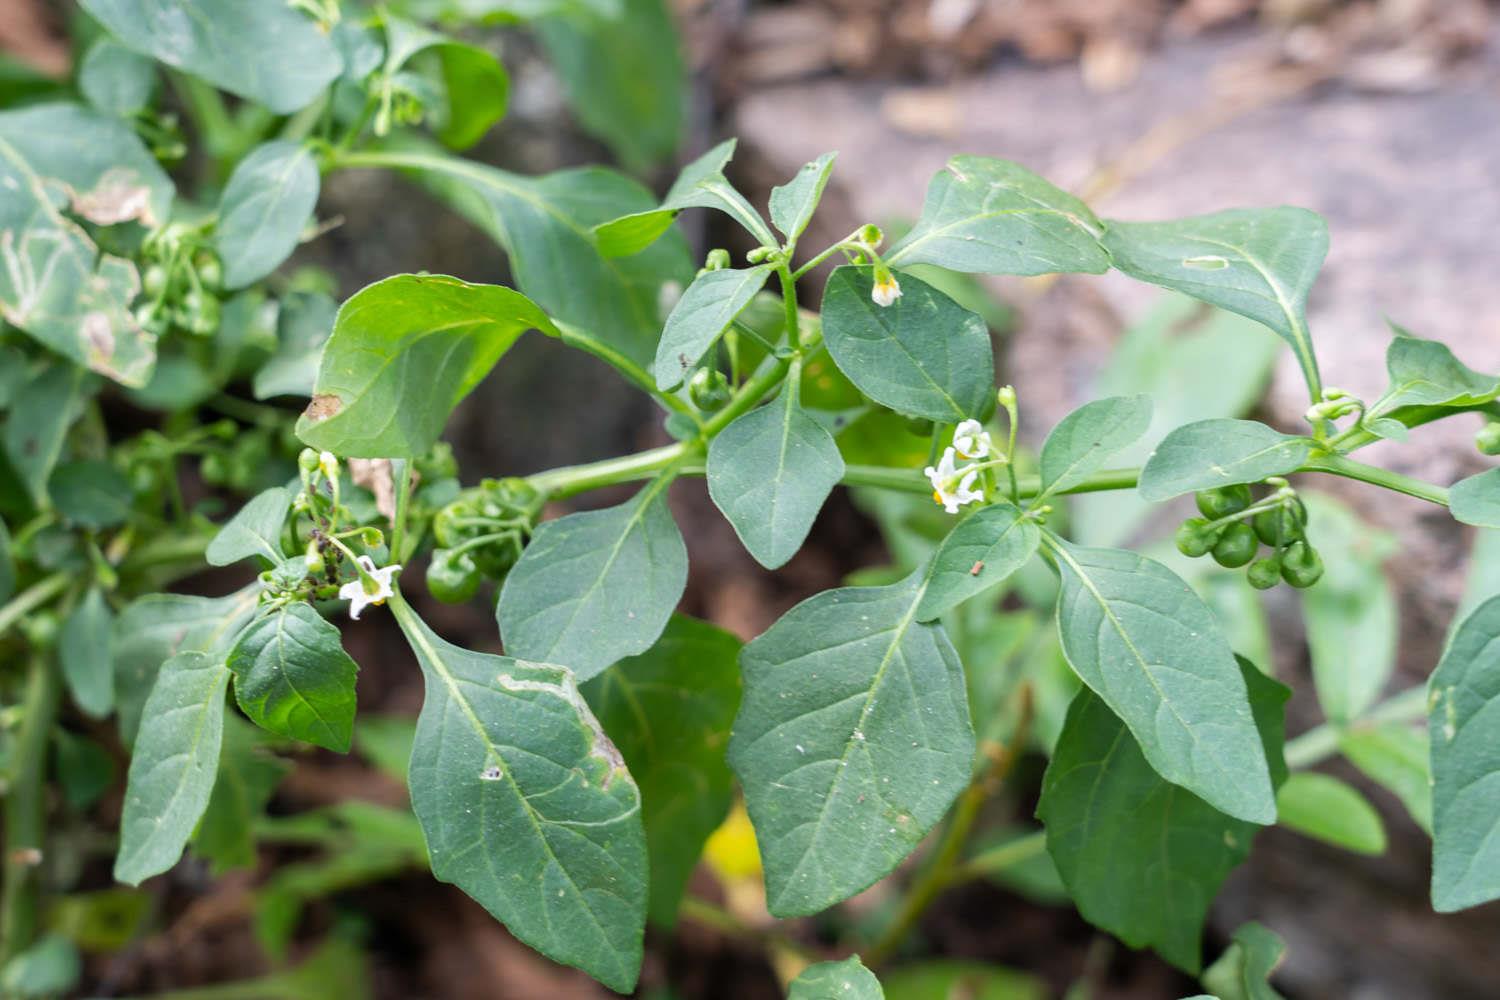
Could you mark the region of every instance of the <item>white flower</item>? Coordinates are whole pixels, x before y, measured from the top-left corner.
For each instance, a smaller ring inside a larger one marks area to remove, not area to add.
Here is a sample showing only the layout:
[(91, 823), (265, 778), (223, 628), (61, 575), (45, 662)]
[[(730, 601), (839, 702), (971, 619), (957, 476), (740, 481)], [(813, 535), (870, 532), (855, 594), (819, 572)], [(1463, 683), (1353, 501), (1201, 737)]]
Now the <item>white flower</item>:
[(872, 300), (878, 305), (885, 307), (891, 306), (903, 294), (893, 274), (887, 273), (876, 280), (871, 293)]
[(330, 481), (336, 481), (339, 477), (339, 465), (337, 457), (327, 450), (319, 452), (319, 467), (323, 475)]
[(953, 445), (958, 455), (967, 459), (977, 459), (986, 457), (991, 451), (991, 439), (989, 433), (985, 431), (979, 421), (968, 418), (956, 426), (953, 437)]
[(338, 597), (351, 601), (349, 609), (351, 619), (357, 620), (365, 607), (371, 604), (380, 605), (393, 595), (392, 577), (403, 568), (398, 563), (378, 569), (369, 556), (359, 556), (357, 560), (359, 571), (359, 577), (345, 584), (340, 588)]
[(949, 447), (944, 452), (936, 468), (929, 466), (923, 471), (934, 487), (933, 499), (943, 505), (947, 513), (956, 514), (961, 506), (984, 499), (983, 488), (974, 488), (979, 472), (972, 465), (960, 469), (955, 466), (955, 448)]

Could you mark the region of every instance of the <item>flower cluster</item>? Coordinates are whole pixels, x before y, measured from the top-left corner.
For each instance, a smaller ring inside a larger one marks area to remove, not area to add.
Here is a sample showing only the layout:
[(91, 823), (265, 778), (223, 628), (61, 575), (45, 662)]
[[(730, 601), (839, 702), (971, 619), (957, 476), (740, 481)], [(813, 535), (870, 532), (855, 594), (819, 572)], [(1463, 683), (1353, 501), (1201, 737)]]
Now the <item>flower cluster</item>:
[(960, 458), (972, 461), (988, 457), (992, 447), (990, 436), (976, 419), (962, 421), (955, 429), (951, 446), (945, 449), (936, 467), (929, 466), (924, 471), (934, 487), (933, 500), (943, 506), (947, 513), (956, 514), (965, 504), (985, 500), (983, 485), (979, 482), (980, 466), (972, 463), (959, 468), (956, 461)]

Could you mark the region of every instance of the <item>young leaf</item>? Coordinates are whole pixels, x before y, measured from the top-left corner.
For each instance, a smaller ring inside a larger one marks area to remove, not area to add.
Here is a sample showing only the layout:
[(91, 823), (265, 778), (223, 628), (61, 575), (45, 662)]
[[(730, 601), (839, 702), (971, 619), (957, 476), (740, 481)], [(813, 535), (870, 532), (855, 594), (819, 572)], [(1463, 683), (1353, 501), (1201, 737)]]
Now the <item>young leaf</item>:
[(787, 1000), (884, 1000), (885, 995), (877, 978), (865, 967), (856, 955), (842, 961), (828, 961), (815, 964), (804, 969), (788, 987)]
[(1434, 846), (1432, 892), (1434, 907), (1440, 912), (1452, 912), (1500, 898), (1500, 776), (1500, 596), (1480, 604), (1458, 628), (1429, 683), (1429, 700)]
[(1383, 822), (1374, 808), (1357, 789), (1332, 776), (1315, 772), (1298, 772), (1291, 775), (1277, 792), (1278, 825), (1353, 852), (1372, 855), (1384, 854), (1387, 842)]
[(970, 597), (1010, 576), (1030, 559), (1040, 543), (1040, 534), (1034, 521), (1025, 517), (1019, 509), (1005, 501), (997, 501), (965, 518), (946, 536), (931, 557), (926, 588), (916, 610), (917, 621), (931, 621)]
[(1281, 994), (1271, 987), (1268, 980), (1281, 961), (1285, 951), (1284, 942), (1274, 933), (1258, 923), (1250, 921), (1234, 932), (1229, 948), (1202, 976), (1203, 985), (1214, 992), (1217, 1000), (1284, 1000)]
[(616, 991), (630, 992), (639, 972), (647, 897), (647, 858), (639, 792), (620, 756), (582, 698), (568, 669), (467, 651), (439, 639), (398, 597), (391, 606), (422, 668), (426, 690), (408, 775), (412, 806), (426, 837), (434, 877), (457, 885), (503, 922), (516, 937), (554, 960), (582, 969)]
[(253, 867), (256, 861), (256, 828), (276, 787), (291, 768), (291, 763), (263, 749), (260, 732), (233, 713), (225, 715), (219, 766), (212, 793), (191, 843), (194, 854), (210, 861), (214, 874)]
[(323, 354), (312, 403), (297, 423), (297, 433), (308, 445), (348, 457), (408, 458), (424, 454), (437, 439), (454, 407), (469, 393), (523, 333), (534, 328), (557, 337), (558, 332), (546, 315), (524, 295), (502, 286), (470, 284), (449, 276), (399, 275), (369, 285), (343, 304)]
[(595, 226), (594, 233), (600, 252), (607, 257), (631, 256), (645, 250), (667, 231), (678, 214), (688, 208), (699, 207), (719, 209), (734, 218), (761, 244), (774, 246), (778, 243), (757, 212), (729, 182), (723, 173), (723, 168), (733, 154), (737, 140), (729, 139), (715, 147), (685, 167), (658, 207), (621, 216)]
[(115, 704), (120, 738), (128, 746), (134, 741), (143, 710), (163, 662), (180, 653), (196, 651), (212, 654), (219, 663), (227, 654), (230, 643), (253, 613), (260, 588), (258, 583), (221, 599), (172, 594), (150, 594), (129, 604), (115, 620), (112, 643), (115, 673)]
[(320, 292), (290, 293), (282, 298), (277, 318), (276, 350), (254, 375), (253, 390), (256, 399), (261, 400), (281, 395), (309, 397), (313, 395), (321, 355), (336, 321), (338, 305), (332, 298)]
[(152, 61), (122, 46), (106, 36), (98, 38), (88, 49), (78, 72), (78, 87), (89, 103), (102, 112), (123, 117), (132, 115), (146, 107), (150, 100), (156, 83), (155, 67)]
[(0, 269), (0, 306), (8, 322), (62, 356), (131, 387), (145, 384), (156, 360), (156, 336), (141, 327), (130, 307), (141, 286), (134, 264), (100, 250), (83, 227), (60, 210), (66, 204), (72, 214), (103, 226), (136, 219), (149, 226), (162, 223), (171, 209), (172, 183), (131, 128), (122, 121), (75, 105), (56, 103), (0, 113), (0, 188), (8, 192), (0, 202), (0, 230), (13, 234), (9, 265)]
[(822, 323), (828, 350), (840, 369), (869, 398), (900, 413), (950, 423), (979, 415), (989, 401), (995, 379), (989, 330), (983, 320), (925, 282), (903, 273), (899, 279), (903, 295), (888, 307), (872, 301), (873, 268), (869, 266), (841, 266), (829, 276), (823, 300)]
[(1083, 405), (1063, 418), (1046, 439), (1040, 457), (1040, 472), (1044, 495), (1062, 492), (1081, 482), (1104, 465), (1113, 453), (1131, 444), (1146, 432), (1151, 420), (1152, 404), (1150, 396), (1137, 395), (1100, 399)]
[(667, 318), (653, 366), (657, 389), (668, 390), (683, 382), (765, 284), (772, 271), (771, 265), (762, 265), (742, 270), (724, 269), (700, 273), (688, 287)]
[(535, 24), (552, 66), (564, 81), (576, 115), (586, 131), (601, 138), (630, 170), (641, 174), (673, 154), (681, 142), (688, 89), (681, 44), (669, 4), (661, 0), (631, 0), (625, 3), (591, 0), (561, 4), (551, 0), (539, 0), (553, 9)]
[(582, 682), (624, 657), (643, 653), (657, 641), (682, 595), (687, 579), (687, 555), (684, 543), (664, 498), (670, 477), (661, 477), (646, 486), (631, 500), (611, 508), (576, 513), (542, 524), (505, 580), (497, 605), (497, 617), (507, 653), (534, 661), (567, 665)]
[(285, 557), (281, 549), (280, 537), (292, 500), (290, 492), (282, 487), (273, 487), (255, 496), (218, 531), (205, 550), (204, 560), (213, 566), (228, 566), (244, 558), (257, 557), (269, 560), (272, 565), (280, 563)]
[(1490, 402), (1500, 396), (1500, 377), (1483, 375), (1469, 368), (1456, 358), (1447, 346), (1436, 341), (1415, 338), (1398, 326), (1386, 352), (1386, 362), (1391, 384), (1384, 395), (1378, 412), (1385, 413), (1402, 406), (1413, 405), (1472, 406)]
[(768, 199), (772, 222), (790, 243), (795, 243), (807, 227), (821, 199), (831, 173), (837, 153), (825, 153), (816, 160), (804, 165), (794, 177), (785, 184), (773, 188)]
[(1493, 468), (1460, 481), (1451, 488), (1449, 498), (1452, 517), (1461, 522), (1485, 528), (1500, 528), (1500, 468)]
[(113, 616), (101, 590), (97, 586), (91, 588), (64, 622), (58, 637), (58, 655), (64, 678), (74, 702), (85, 714), (98, 718), (109, 715), (114, 703), (114, 666), (112, 650)]
[(173, 68), (195, 75), (222, 89), (264, 105), (277, 114), (288, 114), (310, 104), (342, 71), (342, 61), (327, 35), (305, 14), (281, 3), (247, 4), (239, 0), (82, 0), (82, 6), (126, 47), (155, 58)]
[(1076, 673), (1126, 723), (1151, 766), (1166, 779), (1187, 789), (1228, 815), (1266, 825), (1275, 819), (1275, 808), (1266, 757), (1255, 728), (1242, 675), (1211, 611), (1182, 580), (1157, 562), (1126, 551), (1073, 547), (1044, 532), (1043, 537), (1062, 577), (1056, 612), (1065, 655)]
[(1052, 995), (1048, 986), (1037, 977), (1002, 966), (983, 962), (948, 959), (930, 959), (902, 965), (884, 975), (885, 1000), (1045, 1000)]
[(1395, 538), (1360, 519), (1350, 508), (1326, 495), (1309, 491), (1302, 495), (1308, 514), (1307, 534), (1322, 554), (1327, 570), (1317, 585), (1300, 593), (1315, 686), (1321, 709), (1335, 724), (1356, 720), (1376, 702), (1396, 668), (1399, 616), (1394, 589), (1382, 563), (1396, 547)]
[(356, 707), (355, 684), (358, 666), (343, 650), (339, 630), (306, 604), (298, 601), (261, 616), (244, 629), (226, 663), (233, 674), (237, 702), (250, 720), (270, 732), (340, 752), (349, 750)]
[(450, 148), (463, 150), (479, 141), (491, 127), (506, 114), (509, 90), (509, 78), (502, 64), (489, 51), (453, 40), (407, 20), (385, 15), (387, 43), (384, 72), (393, 76), (417, 56), (436, 61), (436, 74), (442, 82), (443, 101), (435, 107), (424, 107), (424, 112), (431, 116), (438, 136)]
[(660, 302), (663, 286), (670, 281), (685, 287), (694, 277), (685, 239), (678, 233), (668, 233), (647, 250), (626, 260), (609, 260), (596, 244), (592, 228), (601, 222), (651, 207), (655, 199), (631, 179), (601, 168), (569, 169), (538, 178), (520, 176), (458, 158), (422, 153), (382, 154), (380, 164), (416, 171), (426, 183), (507, 250), (518, 288), (554, 319), (580, 329), (643, 367), (652, 363), (661, 330)]
[(753, 557), (769, 570), (783, 566), (800, 548), (828, 496), (843, 474), (845, 465), (833, 437), (823, 425), (800, 409), (794, 389), (784, 388), (776, 401), (741, 415), (711, 440), (705, 468), (710, 495)]
[(1401, 801), (1416, 823), (1431, 836), (1432, 830), (1432, 785), (1429, 766), (1430, 746), (1427, 732), (1399, 723), (1359, 724), (1344, 730), (1339, 734), (1339, 748), (1346, 758), (1368, 778), (1390, 791)]
[(5, 420), (3, 442), (10, 464), (35, 503), (45, 506), (48, 496), (47, 485), (61, 453), (68, 429), (78, 416), (83, 400), (84, 372), (77, 366), (58, 361), (49, 364), (19, 387)]
[[(1200, 968), (1200, 942), (1207, 911), (1227, 875), (1247, 857), (1257, 826), (1225, 815), (1192, 793), (1160, 778), (1124, 725), (1097, 694), (1085, 689), (1074, 698), (1045, 776), (1037, 815), (1046, 825), (1048, 849), (1083, 917), (1134, 947), (1151, 947), (1176, 966), (1194, 972)], [(1283, 707), (1291, 692), (1243, 661), (1237, 667), (1249, 691), (1263, 754), (1280, 763), (1284, 736)]]
[(1111, 261), (1098, 240), (1104, 228), (1087, 205), (1015, 163), (983, 156), (956, 156), (932, 179), (917, 225), (886, 254), (890, 265), (933, 264), (960, 272), (1027, 275), (1063, 272), (1104, 273)]
[(1260, 322), (1276, 332), (1291, 346), (1314, 397), (1322, 393), (1317, 363), (1306, 321), (1306, 300), (1328, 250), (1327, 225), (1321, 217), (1304, 209), (1279, 207), (1267, 209), (1241, 209), (1167, 222), (1130, 223), (1107, 220), (1103, 241), (1114, 267), (1137, 279), (1173, 289)]
[(780, 918), (813, 914), (863, 890), (901, 863), (939, 819), (970, 778), (974, 749), (962, 665), (941, 627), (914, 620), (924, 587), (918, 573), (892, 586), (847, 588), (820, 593), (796, 606), (741, 652), (745, 694), (729, 746), (729, 761), (742, 783), (765, 867), (768, 908)]
[(604, 727), (611, 734), (640, 790), (650, 873), (649, 917), (653, 924), (669, 929), (675, 925), (679, 902), (708, 837), (723, 823), (733, 798), (732, 781), (723, 747), (741, 697), (737, 657), (741, 644), (734, 636), (702, 621), (675, 615), (658, 641), (648, 652), (621, 661), (582, 687), (583, 693)]
[(120, 829), (120, 845), (114, 868), (115, 880), (134, 885), (175, 865), (209, 801), (219, 760), (226, 691), (230, 675), (221, 660), (200, 651), (179, 652), (163, 665), (144, 708), (152, 723), (141, 730), (132, 755)]
[(1259, 483), (1268, 477), (1285, 475), (1297, 470), (1310, 456), (1314, 443), (1310, 438), (1288, 436), (1256, 421), (1231, 419), (1211, 419), (1188, 424), (1171, 431), (1152, 453), (1141, 472), (1138, 485), (1139, 493), (1150, 502), (1161, 502), (1185, 493), (1244, 483)]
[(252, 284), (276, 269), (293, 251), (315, 207), (320, 189), (319, 169), (313, 157), (302, 144), (282, 139), (261, 144), (237, 164), (221, 195), (215, 245), (223, 263), (223, 286), (233, 290)]

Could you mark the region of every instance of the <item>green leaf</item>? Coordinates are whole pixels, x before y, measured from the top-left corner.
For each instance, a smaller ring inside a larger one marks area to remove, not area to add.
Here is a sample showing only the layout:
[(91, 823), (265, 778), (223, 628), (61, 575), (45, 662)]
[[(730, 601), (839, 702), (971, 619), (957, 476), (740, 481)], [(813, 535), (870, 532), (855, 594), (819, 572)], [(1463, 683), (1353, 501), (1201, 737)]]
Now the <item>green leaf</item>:
[[(1099, 696), (1085, 689), (1074, 698), (1045, 776), (1037, 815), (1046, 825), (1048, 850), (1083, 917), (1134, 947), (1151, 947), (1177, 967), (1196, 972), (1200, 966), (1200, 942), (1207, 911), (1227, 875), (1247, 857), (1257, 826), (1225, 815), (1196, 795), (1163, 779), (1150, 765), (1130, 732)], [(1236, 667), (1250, 693), (1259, 739), (1256, 755), (1280, 761), (1284, 734), (1282, 712), (1290, 691), (1243, 661)]]
[(226, 664), (233, 673), (237, 703), (250, 720), (270, 732), (344, 753), (349, 749), (356, 707), (355, 684), (358, 667), (342, 648), (340, 632), (307, 604), (298, 602), (280, 608), (253, 621), (241, 634)]
[(1458, 628), (1429, 683), (1429, 727), (1431, 758), (1434, 847), (1432, 897), (1436, 911), (1452, 912), (1500, 898), (1500, 776), (1500, 596), (1479, 605)]
[(244, 288), (274, 271), (293, 251), (316, 205), (320, 188), (319, 169), (312, 155), (299, 142), (276, 140), (258, 146), (236, 165), (219, 200), (216, 248), (223, 262), (224, 286), (229, 289)]
[(344, 303), (323, 353), (312, 404), (297, 423), (297, 433), (308, 445), (348, 457), (409, 458), (424, 455), (437, 439), (454, 407), (473, 389), (523, 333), (534, 328), (557, 337), (557, 329), (542, 311), (522, 294), (503, 286), (470, 284), (444, 275), (398, 275), (367, 286)]
[(411, 803), (426, 837), (434, 876), (459, 886), (505, 924), (516, 937), (556, 961), (581, 968), (615, 991), (630, 992), (639, 972), (647, 897), (647, 858), (640, 795), (619, 754), (583, 700), (568, 669), (466, 651), (440, 640), (398, 597), (391, 605), (422, 667), (426, 693), (410, 764)]
[(10, 533), (3, 520), (0, 520), (0, 604), (7, 602), (14, 593), (15, 581), (15, 565), (12, 553)]
[(630, 256), (645, 250), (667, 231), (678, 214), (688, 208), (700, 207), (717, 209), (731, 216), (762, 244), (774, 246), (777, 242), (759, 214), (729, 182), (722, 169), (732, 156), (737, 142), (730, 138), (685, 166), (661, 203), (655, 208), (623, 215), (596, 226), (594, 232), (601, 253), (608, 257)]
[(23, 998), (47, 998), (71, 994), (78, 985), (82, 972), (82, 964), (77, 947), (62, 934), (47, 933), (8, 960), (0, 971), (0, 988), (6, 997)]
[(1166, 779), (1190, 791), (1229, 816), (1267, 825), (1275, 819), (1275, 809), (1267, 762), (1254, 723), (1242, 675), (1211, 611), (1182, 580), (1157, 562), (1127, 551), (1073, 547), (1044, 532), (1044, 540), (1056, 559), (1061, 578), (1057, 612), (1064, 653), (1076, 673), (1127, 724), (1151, 766)]
[(1460, 522), (1486, 528), (1500, 528), (1500, 466), (1467, 478), (1453, 485), (1449, 493), (1450, 509), (1453, 517)]
[(687, 96), (686, 69), (669, 7), (665, 0), (624, 0), (615, 16), (604, 16), (591, 6), (577, 4), (535, 23), (551, 64), (563, 80), (583, 129), (602, 139), (631, 171), (642, 172), (670, 156), (680, 143)]
[(231, 641), (253, 613), (260, 588), (256, 585), (222, 598), (157, 593), (136, 599), (117, 616), (113, 631), (115, 678), (115, 701), (120, 738), (128, 747), (134, 740), (143, 709), (163, 662), (179, 653), (193, 651), (212, 653), (220, 661), (227, 655)]
[(799, 407), (795, 390), (786, 388), (774, 402), (741, 415), (711, 440), (705, 469), (710, 495), (753, 557), (769, 570), (782, 566), (800, 549), (828, 495), (843, 476), (845, 465), (831, 433)]
[(1306, 300), (1328, 250), (1327, 225), (1319, 215), (1299, 208), (1279, 207), (1267, 209), (1241, 209), (1167, 222), (1130, 223), (1107, 220), (1103, 241), (1115, 267), (1134, 278), (1181, 292), (1252, 319), (1269, 327), (1291, 346), (1314, 396), (1320, 394), (1321, 382), (1306, 319)]
[(1007, 1000), (1045, 1000), (1052, 995), (1046, 984), (1036, 977), (998, 965), (971, 961), (951, 960), (927, 960), (911, 964), (905, 964), (886, 974), (884, 982), (886, 1000)]
[(733, 796), (732, 778), (723, 749), (741, 696), (737, 656), (742, 643), (732, 635), (707, 623), (675, 615), (658, 642), (647, 653), (620, 661), (584, 686), (583, 692), (607, 733), (611, 734), (640, 790), (650, 873), (649, 916), (653, 924), (669, 929), (675, 925), (679, 903), (706, 840), (726, 819)]
[(1040, 534), (1034, 522), (1008, 502), (998, 501), (964, 518), (943, 540), (931, 557), (926, 590), (917, 607), (916, 616), (918, 621), (931, 621), (970, 597), (1004, 580), (1026, 563), (1040, 545)]
[(837, 153), (825, 153), (817, 159), (804, 165), (792, 179), (785, 184), (773, 188), (769, 197), (769, 209), (773, 224), (786, 238), (789, 244), (794, 244), (806, 229), (820, 202), (832, 170)]
[(1391, 792), (1400, 800), (1417, 824), (1431, 836), (1432, 830), (1432, 785), (1429, 766), (1430, 748), (1427, 732), (1399, 723), (1357, 724), (1339, 733), (1339, 747), (1344, 756), (1368, 778)]
[(101, 590), (97, 586), (91, 588), (64, 621), (58, 640), (58, 654), (64, 678), (73, 701), (85, 714), (98, 718), (108, 715), (114, 706), (114, 665), (112, 651), (113, 616)]
[(284, 3), (246, 4), (239, 0), (81, 0), (83, 8), (127, 47), (266, 107), (278, 114), (288, 114), (309, 104), (342, 72), (342, 61), (330, 40), (310, 18)]
[(1203, 974), (1202, 985), (1213, 991), (1218, 1000), (1283, 1000), (1282, 996), (1269, 985), (1269, 978), (1281, 961), (1285, 951), (1284, 942), (1274, 933), (1258, 923), (1248, 922), (1235, 931), (1230, 948)]
[(255, 728), (231, 713), (226, 715), (218, 769), (212, 793), (191, 843), (195, 854), (210, 861), (212, 873), (219, 875), (232, 870), (253, 868), (256, 863), (257, 826), (263, 819), (264, 811), (276, 787), (291, 769), (292, 764), (263, 749), (263, 739)]
[(93, 530), (111, 527), (124, 523), (129, 518), (132, 493), (129, 481), (113, 464), (103, 460), (86, 460), (66, 463), (54, 469), (48, 480), (47, 491), (57, 512), (74, 525)]
[(856, 955), (842, 961), (826, 961), (805, 968), (788, 987), (787, 1000), (884, 1000), (885, 995), (877, 978), (865, 967)]
[(688, 287), (668, 316), (656, 354), (653, 371), (657, 387), (665, 391), (682, 383), (763, 287), (774, 269), (764, 264), (743, 270), (725, 269), (701, 272)]
[(1277, 791), (1278, 825), (1353, 852), (1372, 855), (1384, 854), (1387, 844), (1385, 831), (1380, 816), (1360, 792), (1346, 783), (1329, 775), (1313, 772), (1296, 772)]
[(66, 203), (70, 212), (102, 227), (134, 219), (149, 227), (165, 222), (174, 195), (169, 179), (130, 127), (122, 120), (71, 104), (49, 104), (0, 113), (0, 188), (10, 192), (0, 202), (0, 231), (11, 232), (10, 266), (0, 269), (0, 305), (7, 321), (52, 350), (126, 385), (139, 386), (149, 378), (155, 359), (155, 335), (142, 329), (130, 308), (140, 286), (135, 266), (125, 259), (101, 252), (83, 228), (58, 207)]
[(291, 492), (282, 487), (273, 487), (262, 492), (253, 498), (223, 526), (209, 543), (204, 554), (205, 561), (214, 566), (225, 566), (250, 557), (265, 558), (274, 566), (286, 558), (281, 548), (280, 536), (292, 502)]
[(1102, 398), (1081, 406), (1063, 418), (1046, 439), (1040, 457), (1040, 470), (1044, 496), (1062, 492), (1078, 484), (1103, 466), (1115, 452), (1131, 444), (1144, 434), (1151, 421), (1152, 403), (1149, 395)]
[(540, 525), (520, 558), (507, 576), (498, 601), (497, 617), (507, 652), (520, 658), (569, 666), (581, 682), (597, 675), (617, 660), (647, 651), (661, 635), (685, 588), (687, 575), (687, 549), (664, 499), (669, 477), (659, 477), (630, 500), (615, 507), (575, 513)]
[(741, 781), (764, 862), (769, 910), (779, 918), (814, 914), (868, 887), (898, 865), (934, 826), (969, 780), (975, 751), (962, 666), (940, 625), (917, 623), (915, 616), (924, 588), (919, 573), (896, 585), (829, 590), (798, 604), (741, 652), (745, 696), (730, 740), (729, 761)]
[(209, 800), (219, 761), (226, 692), (230, 674), (220, 659), (198, 651), (178, 653), (163, 664), (143, 711), (152, 724), (142, 727), (132, 754), (120, 828), (120, 845), (114, 868), (115, 880), (134, 885), (175, 865)]
[(1257, 421), (1231, 419), (1210, 419), (1185, 425), (1170, 432), (1151, 455), (1141, 472), (1138, 487), (1140, 494), (1150, 502), (1160, 502), (1185, 493), (1231, 485), (1257, 483), (1269, 477), (1285, 475), (1297, 470), (1310, 456), (1314, 443), (1310, 438), (1285, 435)]
[(78, 88), (91, 105), (105, 113), (120, 116), (129, 116), (145, 108), (150, 101), (155, 87), (155, 68), (152, 61), (122, 46), (108, 37), (99, 37), (89, 48), (78, 71)]
[(334, 327), (339, 305), (330, 297), (320, 292), (292, 293), (282, 299), (277, 319), (277, 345), (275, 351), (253, 376), (253, 391), (256, 399), (261, 400), (281, 395), (309, 397), (313, 395), (317, 373), (324, 347)]
[(584, 331), (641, 366), (650, 365), (661, 332), (660, 295), (667, 281), (684, 287), (694, 277), (685, 239), (673, 232), (639, 255), (621, 261), (602, 256), (592, 233), (593, 226), (627, 213), (649, 209), (655, 199), (636, 182), (600, 167), (569, 170), (531, 179), (453, 157), (413, 153), (381, 155), (381, 164), (413, 170), (508, 251), (517, 286), (552, 318)]
[(407, 779), (407, 768), (415, 732), (416, 719), (403, 715), (379, 715), (366, 712), (360, 715), (354, 731), (354, 748), (378, 770), (404, 783)]
[(1300, 592), (1314, 681), (1320, 705), (1327, 717), (1336, 723), (1354, 721), (1374, 705), (1393, 673), (1397, 662), (1399, 613), (1395, 592), (1382, 564), (1398, 548), (1394, 537), (1361, 520), (1352, 509), (1324, 494), (1306, 491), (1302, 495), (1308, 514), (1307, 537), (1315, 543), (1328, 569), (1316, 586)]
[(1436, 341), (1415, 338), (1398, 326), (1386, 352), (1386, 363), (1391, 382), (1376, 413), (1386, 413), (1401, 406), (1427, 405), (1467, 407), (1483, 404), (1500, 397), (1500, 377), (1484, 375), (1469, 368), (1456, 358), (1447, 346)]
[(892, 265), (933, 264), (961, 272), (1024, 275), (1064, 272), (1104, 273), (1111, 263), (1099, 240), (1104, 227), (1085, 204), (1014, 162), (967, 155), (953, 157), (929, 185), (922, 212), (912, 229), (884, 258)]
[(48, 499), (47, 485), (61, 454), (68, 429), (79, 414), (82, 406), (85, 372), (73, 365), (55, 361), (47, 365), (18, 388), (5, 422), (3, 443), (12, 467), (28, 490), (33, 502), (44, 506)]
[(900, 413), (950, 423), (979, 416), (989, 403), (995, 381), (989, 330), (981, 317), (963, 308), (931, 286), (907, 274), (899, 278), (902, 296), (885, 308), (872, 301), (873, 268), (869, 266), (841, 266), (830, 275), (823, 299), (823, 331), (830, 354), (844, 374), (871, 399)]
[(424, 114), (431, 118), (441, 141), (452, 149), (466, 149), (480, 140), (507, 111), (510, 80), (502, 64), (489, 51), (448, 38), (410, 21), (386, 15), (387, 48), (384, 68), (387, 75), (394, 75), (415, 58), (417, 65), (434, 61), (433, 76), (441, 81), (443, 101), (436, 106), (424, 105)]

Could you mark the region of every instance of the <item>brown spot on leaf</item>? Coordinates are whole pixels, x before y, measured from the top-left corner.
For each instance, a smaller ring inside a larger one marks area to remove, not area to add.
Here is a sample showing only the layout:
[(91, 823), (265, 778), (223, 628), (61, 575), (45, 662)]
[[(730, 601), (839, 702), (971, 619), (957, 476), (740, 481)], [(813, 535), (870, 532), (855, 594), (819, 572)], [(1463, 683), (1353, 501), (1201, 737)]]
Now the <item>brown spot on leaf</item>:
[(135, 219), (147, 225), (155, 224), (150, 205), (151, 192), (148, 187), (137, 182), (133, 174), (112, 172), (106, 174), (91, 191), (73, 195), (72, 210), (89, 221), (99, 225), (112, 225)]
[(321, 394), (313, 396), (303, 415), (311, 422), (320, 422), (336, 415), (342, 410), (343, 404), (338, 396), (331, 394)]

